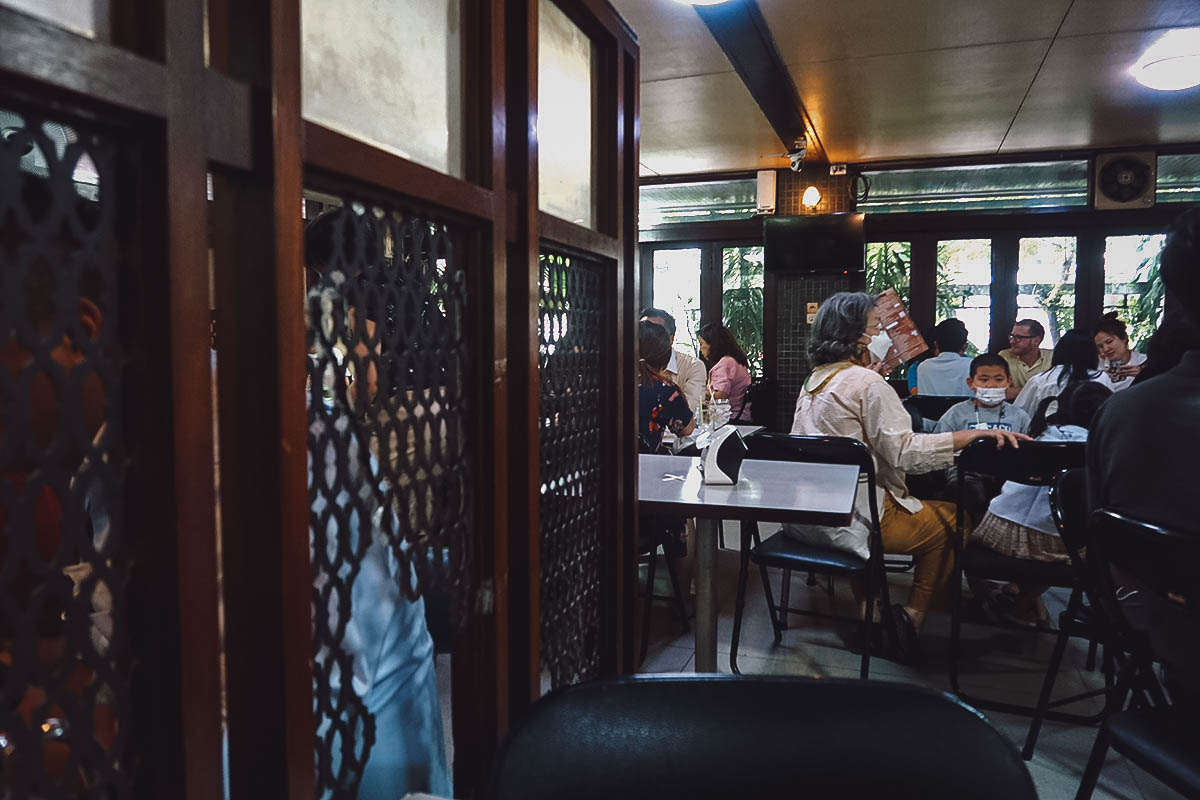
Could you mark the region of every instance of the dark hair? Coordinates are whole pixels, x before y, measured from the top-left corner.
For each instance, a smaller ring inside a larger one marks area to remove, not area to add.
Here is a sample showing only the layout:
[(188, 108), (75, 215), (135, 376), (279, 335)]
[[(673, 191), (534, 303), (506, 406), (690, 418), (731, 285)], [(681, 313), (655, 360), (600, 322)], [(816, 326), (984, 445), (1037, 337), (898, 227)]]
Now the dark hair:
[(749, 363), (747, 357), (728, 329), (719, 323), (711, 322), (701, 326), (698, 336), (707, 343), (709, 348), (708, 362), (709, 366), (716, 364), (720, 359), (726, 356), (732, 357), (736, 362), (749, 369)]
[(671, 314), (664, 310), (652, 307), (649, 307), (642, 310), (639, 320), (645, 320), (648, 318), (661, 318), (663, 321), (663, 325), (670, 337), (676, 336), (676, 322), (674, 318)]
[(960, 319), (951, 318), (942, 321), (934, 328), (933, 335), (934, 340), (941, 352), (959, 353), (965, 348), (968, 338), (966, 326)]
[(1028, 328), (1030, 336), (1037, 338), (1044, 338), (1045, 334), (1045, 330), (1041, 323), (1036, 320), (1030, 319), (1023, 319), (1016, 322), (1014, 326), (1022, 326)]
[(669, 362), (671, 353), (670, 338), (666, 330), (663, 326), (642, 319), (639, 323), (638, 332), (638, 350), (639, 354), (638, 371), (638, 384), (640, 385), (656, 378), (658, 372), (665, 368)]
[(1125, 323), (1118, 318), (1116, 310), (1103, 315), (1093, 328), (1092, 332), (1093, 338), (1101, 333), (1107, 333), (1127, 342), (1128, 340), (1127, 327)]
[[(1095, 381), (1088, 380), (1070, 384), (1055, 398), (1045, 398), (1039, 405), (1030, 428), (1030, 435), (1036, 439), (1051, 425), (1074, 425), (1085, 429), (1089, 429), (1102, 405), (1113, 393), (1109, 388)], [(1055, 413), (1047, 418), (1046, 409), (1056, 399), (1058, 403)]]
[(1180, 307), (1193, 323), (1200, 324), (1200, 206), (1189, 209), (1177, 217), (1169, 229), (1167, 239), (1159, 258), (1159, 272), (1166, 287), (1179, 303)]
[(1059, 386), (1079, 381), (1091, 380), (1095, 375), (1099, 360), (1093, 338), (1081, 329), (1072, 329), (1062, 335), (1053, 351), (1052, 366), (1065, 366), (1064, 372), (1058, 378)]
[(1006, 376), (1010, 376), (1008, 364), (1003, 357), (993, 354), (981, 354), (972, 360), (970, 366), (970, 377), (974, 379), (977, 370), (983, 367), (999, 367), (1003, 369)]
[(1168, 371), (1179, 364), (1185, 352), (1194, 349), (1200, 349), (1200, 332), (1182, 314), (1173, 312), (1165, 316), (1162, 323), (1149, 339), (1146, 346), (1146, 360), (1133, 382), (1136, 385)]

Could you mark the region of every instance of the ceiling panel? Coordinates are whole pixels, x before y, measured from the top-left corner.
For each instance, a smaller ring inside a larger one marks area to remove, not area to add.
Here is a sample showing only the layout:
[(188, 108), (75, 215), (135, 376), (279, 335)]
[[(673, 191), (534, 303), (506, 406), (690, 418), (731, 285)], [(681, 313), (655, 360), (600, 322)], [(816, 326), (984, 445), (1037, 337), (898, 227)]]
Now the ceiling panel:
[(1064, 23), (1060, 36), (1073, 36), (1085, 34), (1132, 31), (1162, 28), (1200, 25), (1200, 0), (1085, 0), (1077, 0)]
[(674, 0), (613, 0), (613, 5), (639, 37), (642, 82), (718, 72), (732, 71), (732, 66), (695, 10)]
[(1043, 40), (846, 60), (788, 65), (801, 96), (813, 120), (831, 161), (839, 162), (996, 152), (1050, 42)]
[[(837, 0), (757, 0), (786, 64), (913, 52), (978, 44), (988, 44), (1052, 38), (1069, 6), (1071, 0)], [(1078, 0), (1077, 5), (1084, 5), (1086, 0)]]
[(731, 72), (658, 81), (641, 86), (641, 161), (643, 166), (658, 174), (681, 174), (758, 168), (758, 157), (782, 152), (782, 144), (738, 76)]
[(1200, 87), (1176, 92), (1159, 92), (1140, 86), (1126, 70), (1163, 31), (1136, 32), (1060, 38), (1051, 49), (1004, 146), (1004, 152), (1045, 148), (1132, 146), (1160, 143), (1193, 142), (1200, 139)]

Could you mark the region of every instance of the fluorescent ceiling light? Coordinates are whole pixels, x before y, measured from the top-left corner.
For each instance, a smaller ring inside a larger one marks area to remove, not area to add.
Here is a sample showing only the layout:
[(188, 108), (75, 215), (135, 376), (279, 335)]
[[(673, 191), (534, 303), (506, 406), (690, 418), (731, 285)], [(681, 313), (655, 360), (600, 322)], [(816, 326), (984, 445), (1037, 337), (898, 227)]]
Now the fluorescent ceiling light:
[(1143, 53), (1141, 57), (1128, 71), (1140, 83), (1149, 88), (1162, 91), (1176, 91), (1190, 88), (1200, 85), (1200, 28), (1186, 28), (1167, 31)]

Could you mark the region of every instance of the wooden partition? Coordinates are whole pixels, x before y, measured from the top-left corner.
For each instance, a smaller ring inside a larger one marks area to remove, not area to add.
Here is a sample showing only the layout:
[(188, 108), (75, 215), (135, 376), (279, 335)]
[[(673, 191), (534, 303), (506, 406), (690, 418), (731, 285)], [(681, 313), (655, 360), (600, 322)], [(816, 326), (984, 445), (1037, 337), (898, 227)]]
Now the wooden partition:
[[(96, 150), (102, 193), (113, 196), (112, 246), (102, 251), (119, 337), (106, 387), (121, 386), (112, 453), (126, 470), (113, 490), (129, 547), (112, 553), (121, 576), (103, 576), (122, 593), (109, 684), (118, 692), (119, 748), (88, 754), (89, 780), (121, 797), (241, 798), (343, 796), (321, 760), (322, 711), (314, 715), (314, 676), (337, 637), (314, 625), (314, 567), (311, 550), (312, 368), (313, 330), (306, 318), (304, 199), (352, 212), (362, 269), (373, 269), (365, 242), (377, 233), (391, 260), (402, 246), (448, 294), (425, 300), (457, 304), (438, 312), (442, 368), (455, 370), (451, 449), (431, 472), (394, 474), (386, 486), (423, 487), (453, 471), (462, 513), (432, 528), (403, 534), (422, 554), (447, 552), (454, 593), (453, 714), (455, 796), (477, 796), (500, 738), (539, 695), (546, 670), (561, 682), (631, 669), (634, 556), (634, 392), (638, 48), (634, 36), (604, 0), (554, 0), (593, 45), (594, 104), (591, 118), (592, 218), (584, 225), (544, 212), (538, 204), (537, 0), (462, 0), (459, 73), (461, 170), (437, 170), (370, 140), (304, 118), (302, 0), (112, 0), (106, 34), (92, 38), (0, 6), (0, 108), (62, 123)], [(544, 521), (546, 482), (556, 468), (560, 479), (587, 473), (586, 524)], [(547, 544), (589, 554), (580, 594), (547, 589), (575, 579), (546, 552)], [(588, 404), (588, 450), (550, 418), (577, 399)], [(581, 345), (548, 352), (547, 318), (558, 312), (587, 336)], [(10, 247), (12, 228), (37, 224), (19, 215), (0, 220), (0, 246)], [(69, 160), (56, 167), (59, 205), (72, 189)], [(445, 414), (445, 403), (413, 402), (402, 413)], [(24, 201), (12, 184), (0, 188), (6, 211)], [(23, 768), (32, 787), (45, 780), (32, 760)], [(99, 701), (92, 695), (74, 711), (84, 720)], [(420, 87), (422, 75), (400, 73), (393, 79)], [(5, 271), (23, 262), (6, 249)], [(560, 283), (546, 282), (553, 261)]]

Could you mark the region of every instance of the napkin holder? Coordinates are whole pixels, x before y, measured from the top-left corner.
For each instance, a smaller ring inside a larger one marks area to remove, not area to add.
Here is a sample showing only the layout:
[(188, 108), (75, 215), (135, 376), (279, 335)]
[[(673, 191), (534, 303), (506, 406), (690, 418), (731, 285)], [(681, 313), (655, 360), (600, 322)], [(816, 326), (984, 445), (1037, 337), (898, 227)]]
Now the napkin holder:
[(725, 426), (713, 432), (708, 445), (701, 451), (700, 466), (704, 484), (715, 485), (732, 485), (738, 482), (741, 464), (746, 457), (748, 450), (739, 431), (733, 426)]

